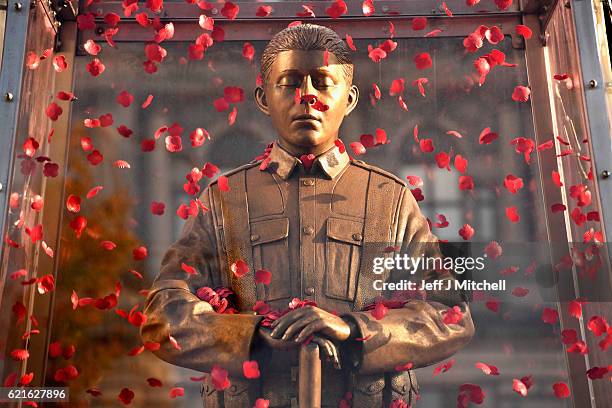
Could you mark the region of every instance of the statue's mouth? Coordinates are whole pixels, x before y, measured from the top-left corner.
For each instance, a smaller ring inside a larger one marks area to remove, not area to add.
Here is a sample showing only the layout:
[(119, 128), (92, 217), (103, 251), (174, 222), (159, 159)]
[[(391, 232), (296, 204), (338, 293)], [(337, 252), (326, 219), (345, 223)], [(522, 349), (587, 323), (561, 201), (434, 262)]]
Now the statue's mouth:
[(293, 119), (293, 121), (319, 121), (320, 123), (320, 119), (310, 114), (299, 114), (301, 115), (296, 115)]

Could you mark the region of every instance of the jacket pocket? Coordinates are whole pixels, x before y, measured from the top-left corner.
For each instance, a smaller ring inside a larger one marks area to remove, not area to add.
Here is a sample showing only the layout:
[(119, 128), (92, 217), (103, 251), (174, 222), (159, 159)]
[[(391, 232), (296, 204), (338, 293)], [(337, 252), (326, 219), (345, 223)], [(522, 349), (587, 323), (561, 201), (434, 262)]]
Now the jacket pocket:
[(391, 387), (391, 400), (398, 400), (406, 402), (410, 406), (415, 403), (418, 393), (418, 386), (416, 383), (416, 376), (413, 370), (406, 371), (408, 372), (392, 373), (389, 375), (389, 379)]
[(252, 222), (250, 225), (251, 231), (251, 242), (253, 250), (253, 255), (254, 271), (260, 269), (265, 269), (271, 272), (272, 278), (268, 290), (267, 301), (271, 301), (290, 297), (291, 291), (288, 238), (289, 224), (289, 218), (282, 218)]
[(384, 374), (375, 374), (373, 375), (356, 375), (354, 379), (352, 405), (354, 407), (381, 407), (383, 404), (383, 394), (385, 386), (385, 379)]
[(337, 299), (349, 301), (354, 301), (361, 256), (361, 251), (363, 243), (363, 221), (335, 218), (330, 217), (327, 221), (326, 258), (325, 265), (326, 270), (325, 277), (325, 292), (326, 296)]

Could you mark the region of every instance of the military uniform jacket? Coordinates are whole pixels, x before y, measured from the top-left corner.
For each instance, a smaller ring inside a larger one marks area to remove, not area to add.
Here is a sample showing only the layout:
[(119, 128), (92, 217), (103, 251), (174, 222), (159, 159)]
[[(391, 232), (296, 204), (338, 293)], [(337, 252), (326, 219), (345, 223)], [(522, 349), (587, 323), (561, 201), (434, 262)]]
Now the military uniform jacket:
[[(276, 351), (264, 356), (255, 345), (257, 328), (262, 318), (251, 310), (258, 299), (264, 301), (274, 309), (284, 310), (293, 298), (314, 300), (319, 307), (353, 321), (360, 331), (357, 341), (351, 340), (340, 345), (341, 356), (351, 355), (352, 362), (335, 371), (327, 361), (322, 364), (322, 406), (337, 407), (340, 400), (350, 392), (352, 407), (388, 407), (394, 400), (414, 404), (417, 387), (413, 371), (397, 371), (396, 367), (410, 363), (416, 368), (433, 364), (451, 356), (472, 338), (474, 330), (468, 305), (460, 294), (451, 292), (428, 292), (426, 298), (409, 300), (403, 307), (390, 309), (380, 321), (362, 309), (380, 299), (381, 293), (374, 289), (373, 280), (401, 280), (403, 272), (387, 271), (380, 275), (373, 273), (372, 258), (388, 254), (390, 245), (401, 252), (433, 256), (441, 254), (438, 242), (405, 182), (382, 169), (351, 158), (337, 146), (318, 156), (308, 171), (301, 161), (274, 143), (266, 156), (226, 173), (229, 189), (220, 190), (218, 182), (211, 183), (199, 197), (208, 210), (188, 219), (178, 240), (166, 251), (160, 271), (149, 292), (145, 306), (146, 322), (141, 329), (142, 340), (162, 343), (157, 356), (170, 363), (208, 373), (215, 364), (229, 370), (231, 386), (223, 391), (216, 391), (207, 375), (202, 388), (204, 407), (251, 408), (256, 398), (268, 398), (271, 407), (297, 407), (297, 352)], [(198, 288), (226, 286), (237, 294), (239, 314), (216, 313), (211, 306), (196, 295)], [(260, 360), (261, 378), (246, 380), (242, 371), (243, 361)], [(458, 323), (447, 324), (442, 321), (448, 308), (458, 305), (464, 316)], [(452, 272), (420, 271), (422, 280), (453, 279)], [(239, 278), (231, 271), (231, 264), (241, 259), (249, 265), (250, 272)], [(273, 274), (270, 284), (256, 283), (254, 270), (267, 269)], [(182, 263), (196, 268), (197, 273), (185, 273)], [(169, 341), (170, 335), (179, 343), (180, 350)]]

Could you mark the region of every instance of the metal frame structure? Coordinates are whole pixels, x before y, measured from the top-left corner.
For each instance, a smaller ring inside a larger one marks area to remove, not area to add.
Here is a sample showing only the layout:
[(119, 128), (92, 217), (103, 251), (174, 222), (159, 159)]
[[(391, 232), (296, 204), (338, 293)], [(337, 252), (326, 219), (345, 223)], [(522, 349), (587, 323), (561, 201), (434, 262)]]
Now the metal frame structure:
[[(580, 58), (586, 108), (591, 143), (593, 152), (592, 161), (594, 169), (594, 176), (597, 175), (598, 183), (595, 183), (597, 194), (601, 203), (612, 203), (612, 130), (609, 125), (607, 107), (605, 97), (606, 89), (597, 47), (594, 16), (591, 2), (584, 0), (574, 0), (571, 4), (571, 8), (575, 22), (581, 22), (575, 26), (575, 30)], [(601, 212), (602, 224), (608, 243), (612, 232), (612, 212)]]
[[(31, 5), (31, 0), (22, 0), (11, 3), (7, 9), (4, 48), (0, 78), (0, 90), (2, 101), (0, 101), (0, 122), (3, 126), (0, 130), (0, 231), (3, 243), (10, 189), (9, 183), (12, 178), (13, 158), (17, 137), (16, 133), (17, 129), (19, 104), (21, 100), (21, 93), (25, 55), (26, 55), (26, 43), (28, 30), (29, 12)], [(0, 249), (0, 259), (2, 259), (4, 243)]]
[[(325, 9), (334, 2), (328, 1), (311, 3), (317, 18), (303, 18), (295, 15), (302, 10), (300, 2), (285, 2), (271, 3), (275, 11), (267, 18), (255, 18), (255, 10), (264, 3), (238, 3), (241, 9), (237, 20), (227, 20), (216, 7), (204, 12), (185, 2), (166, 3), (160, 16), (162, 21), (172, 21), (175, 26), (175, 37), (169, 41), (193, 41), (193, 24), (201, 14), (208, 14), (226, 28), (226, 40), (258, 40), (269, 39), (272, 33), (286, 26), (287, 22), (294, 20), (323, 22), (343, 35), (359, 23), (361, 29), (352, 33), (354, 39), (377, 38), (389, 35), (389, 22), (396, 22), (395, 38), (417, 37), (407, 23), (413, 16), (427, 16), (431, 27), (443, 30), (440, 36), (463, 36), (473, 30), (475, 19), (486, 17), (488, 23), (501, 26), (505, 34), (511, 35), (514, 47), (525, 47), (530, 84), (548, 80), (543, 69), (545, 62), (542, 46), (546, 46), (546, 30), (555, 7), (571, 7), (576, 25), (589, 130), (591, 136), (596, 193), (593, 199), (598, 200), (604, 236), (612, 235), (612, 207), (606, 213), (604, 204), (612, 202), (612, 138), (606, 111), (605, 88), (597, 53), (592, 5), (590, 1), (527, 0), (515, 3), (509, 10), (501, 12), (492, 10), (489, 3), (467, 8), (464, 1), (447, 1), (454, 14), (452, 22), (440, 7), (434, 8), (427, 2), (413, 2), (398, 0), (376, 1), (376, 14), (364, 18), (358, 2), (350, 2), (347, 16), (333, 20), (325, 15)], [(0, 77), (0, 121), (3, 125), (0, 131), (0, 230), (4, 235), (17, 136), (16, 134), (28, 29), (28, 10), (37, 0), (19, 0), (8, 4), (7, 12), (4, 55)], [(598, 400), (605, 401), (608, 396), (604, 390), (593, 387), (584, 373), (589, 367), (588, 358), (566, 353), (572, 389), (573, 407), (599, 407)], [(535, 132), (538, 143), (550, 138), (553, 132), (548, 90), (545, 85), (533, 88), (532, 97)], [(63, 41), (72, 57), (84, 52), (82, 46), (88, 38), (103, 41), (103, 30), (79, 32), (73, 22), (65, 29), (58, 23), (58, 37), (71, 36)], [(140, 26), (133, 17), (122, 17), (122, 27), (113, 39), (117, 42), (143, 42), (152, 40), (152, 31)], [(75, 21), (75, 2), (53, 0), (47, 4), (49, 10), (54, 9), (53, 16), (66, 21)], [(96, 22), (101, 28), (104, 24), (103, 17), (107, 12), (123, 13), (120, 0), (92, 4), (90, 11), (96, 13)], [(526, 44), (511, 29), (520, 22), (532, 28), (536, 37)], [(560, 311), (562, 328), (573, 328), (584, 332), (584, 323), (569, 317), (563, 307)], [(566, 236), (566, 226), (546, 219), (549, 236)], [(545, 186), (543, 197), (545, 204), (563, 201), (559, 191)], [(537, 153), (542, 172), (557, 168), (558, 162)], [(553, 260), (560, 259), (566, 252), (552, 253)], [(39, 365), (45, 362), (37, 360), (34, 364)]]

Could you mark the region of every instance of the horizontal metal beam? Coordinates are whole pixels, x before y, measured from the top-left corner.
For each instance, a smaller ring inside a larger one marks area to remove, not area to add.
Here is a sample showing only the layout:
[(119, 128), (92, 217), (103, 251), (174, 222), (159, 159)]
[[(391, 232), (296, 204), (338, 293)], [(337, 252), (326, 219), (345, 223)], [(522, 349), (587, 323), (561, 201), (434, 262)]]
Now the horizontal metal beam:
[[(362, 1), (346, 1), (347, 7), (347, 13), (338, 19), (342, 20), (351, 17), (374, 18), (386, 18), (402, 16), (423, 16), (430, 17), (443, 16), (448, 18), (439, 1), (376, 0), (375, 5), (375, 11), (370, 17), (365, 17), (361, 8)], [(305, 21), (313, 19), (309, 17), (300, 17), (296, 14), (303, 12), (302, 1), (283, 1), (270, 3), (248, 2), (234, 2), (240, 9), (237, 20), (252, 19), (263, 20), (280, 19), (301, 19)], [(155, 14), (145, 7), (141, 7), (138, 12), (145, 12), (151, 17), (158, 15), (163, 19), (190, 19), (199, 18), (199, 14), (205, 14), (219, 20), (227, 20), (221, 13), (221, 6), (214, 4), (212, 10), (202, 10), (196, 5), (182, 2), (165, 2), (164, 7), (159, 14)], [(497, 9), (493, 1), (480, 2), (473, 7), (467, 6), (465, 0), (447, 0), (446, 4), (454, 16), (469, 15), (480, 16), (484, 14), (499, 15), (513, 14), (520, 12), (518, 2), (514, 2), (507, 10), (501, 11)], [(123, 16), (122, 1), (97, 2), (86, 10), (81, 10), (81, 13), (91, 12), (101, 19), (109, 12), (114, 12), (122, 16), (122, 21), (130, 19)], [(308, 3), (318, 18), (332, 19), (326, 14), (326, 9), (332, 5), (334, 1), (317, 1)], [(268, 17), (257, 17), (256, 12), (261, 5), (268, 5), (272, 7), (272, 11)]]
[[(474, 30), (479, 24), (496, 25), (501, 27), (504, 34), (516, 36), (514, 29), (515, 25), (521, 23), (520, 15), (495, 15), (479, 16), (478, 21), (473, 17), (459, 16), (461, 17), (435, 19), (429, 20), (427, 29), (422, 31), (415, 31), (411, 29), (409, 18), (401, 16), (383, 19), (373, 18), (358, 19), (360, 28), (355, 28), (356, 19), (348, 18), (332, 20), (314, 20), (315, 22), (332, 28), (343, 38), (345, 34), (349, 34), (355, 39), (370, 39), (374, 41), (378, 39), (389, 38), (389, 21), (393, 22), (395, 29), (394, 38), (422, 38), (428, 32), (435, 29), (442, 30), (436, 37), (454, 37), (465, 36)], [(246, 41), (269, 40), (274, 34), (287, 26), (289, 20), (273, 20), (262, 19), (258, 20), (227, 20), (215, 21), (215, 25), (221, 27), (225, 32), (225, 41)], [(114, 42), (141, 42), (153, 40), (154, 32), (151, 28), (145, 28), (135, 22), (126, 21), (121, 23), (121, 28), (113, 38)], [(165, 41), (181, 41), (193, 42), (196, 37), (204, 32), (198, 25), (196, 21), (172, 20), (175, 33), (173, 38)], [(95, 31), (89, 30), (80, 33), (80, 41), (81, 45), (89, 39), (99, 42), (104, 42), (103, 29)]]

